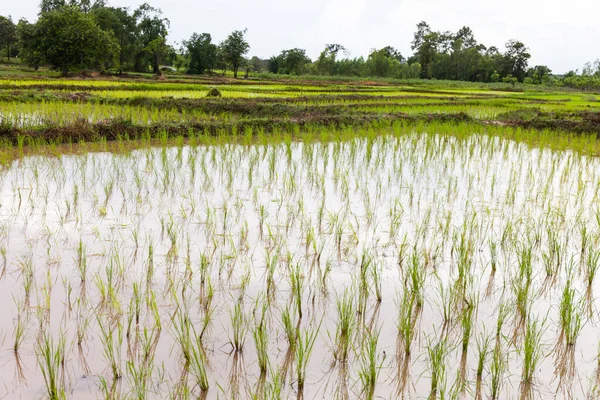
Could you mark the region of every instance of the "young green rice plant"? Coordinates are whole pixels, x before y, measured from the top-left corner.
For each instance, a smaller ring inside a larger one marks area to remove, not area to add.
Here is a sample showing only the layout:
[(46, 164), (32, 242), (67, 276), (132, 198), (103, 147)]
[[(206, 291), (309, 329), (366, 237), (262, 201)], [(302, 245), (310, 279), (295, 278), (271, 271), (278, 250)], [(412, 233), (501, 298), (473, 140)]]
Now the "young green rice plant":
[(420, 262), (420, 258), (415, 249), (410, 257), (410, 263), (408, 273), (409, 286), (411, 290), (411, 295), (415, 302), (415, 306), (420, 309), (423, 305), (424, 300), (422, 291), (425, 283), (426, 276), (426, 272), (424, 266)]
[(343, 294), (336, 301), (336, 305), (338, 321), (335, 336), (335, 343), (334, 358), (335, 362), (345, 363), (348, 361), (349, 349), (352, 342), (353, 335), (355, 328), (356, 308), (352, 292), (350, 290), (346, 289)]
[(465, 353), (467, 352), (469, 345), (475, 316), (476, 302), (471, 303), (466, 305), (462, 312), (461, 317), (462, 339), (462, 352)]
[(499, 400), (501, 392), (504, 381), (503, 377), (507, 367), (507, 361), (501, 346), (499, 342), (494, 346), (494, 350), (492, 352), (492, 357), (490, 369), (491, 380), (490, 383), (490, 398), (493, 400)]
[(290, 285), (292, 292), (292, 297), (295, 304), (298, 315), (301, 320), (303, 315), (302, 310), (302, 302), (304, 283), (304, 277), (299, 263), (295, 263), (292, 265), (294, 266), (290, 265), (289, 273)]
[(257, 352), (258, 363), (261, 376), (263, 376), (266, 374), (269, 363), (268, 346), (268, 336), (267, 329), (263, 321), (257, 325), (253, 331), (253, 336), (255, 345)]
[(540, 322), (532, 317), (530, 317), (527, 322), (524, 340), (522, 348), (520, 350), (523, 358), (522, 383), (522, 389), (524, 393), (529, 393), (530, 389), (534, 382), (535, 373), (540, 362), (543, 356), (543, 346), (542, 342), (544, 321)]
[(297, 344), (295, 347), (295, 355), (297, 379), (298, 391), (299, 393), (303, 393), (306, 377), (306, 373), (315, 342), (321, 327), (321, 322), (316, 328), (309, 328), (302, 330), (298, 330), (297, 337)]
[(192, 336), (192, 342), (190, 348), (190, 370), (202, 394), (203, 392), (205, 395), (209, 388), (209, 384), (207, 372), (207, 366), (208, 362), (202, 342), (201, 336), (195, 333), (195, 329)]
[(148, 386), (152, 377), (154, 369), (154, 361), (156, 348), (161, 331), (155, 328), (150, 330), (145, 327), (140, 335), (141, 343), (141, 352), (139, 360), (131, 360), (127, 361), (127, 370), (132, 382), (132, 397), (138, 400), (146, 399), (149, 390)]
[(577, 299), (577, 295), (575, 290), (572, 286), (572, 280), (569, 278), (564, 288), (559, 309), (561, 328), (561, 332), (557, 348), (556, 371), (560, 379), (559, 386), (566, 383), (570, 383), (575, 373), (575, 358), (574, 349), (577, 339), (583, 328), (583, 320), (584, 308), (583, 299)]
[(600, 266), (600, 250), (596, 250), (590, 248), (587, 253), (586, 262), (586, 280), (587, 286), (588, 296), (591, 297), (591, 293), (594, 280)]
[(123, 341), (123, 325), (119, 319), (112, 321), (104, 320), (98, 313), (97, 318), (98, 325), (100, 329), (100, 337), (103, 347), (103, 353), (105, 360), (109, 363), (114, 385), (122, 377), (121, 362), (121, 348)]
[(407, 289), (403, 293), (402, 297), (398, 297), (397, 303), (398, 311), (397, 330), (398, 328), (398, 360), (401, 360), (410, 356), (411, 352), (412, 343), (416, 330), (414, 315), (415, 311), (414, 310), (416, 301), (414, 296)]
[(35, 349), (38, 365), (43, 376), (48, 398), (52, 400), (65, 399), (67, 398), (65, 389), (64, 376), (61, 376), (61, 367), (65, 361), (65, 337), (61, 333), (59, 341), (55, 342), (52, 336), (47, 332), (43, 332), (36, 342)]
[(361, 361), (361, 365), (359, 371), (359, 378), (362, 384), (362, 394), (361, 398), (369, 399), (369, 400), (374, 398), (375, 387), (382, 367), (382, 361), (379, 360), (379, 354), (377, 349), (379, 337), (381, 332), (381, 328), (374, 329), (365, 331), (365, 336), (362, 340), (360, 357)]
[(235, 352), (241, 352), (244, 346), (246, 338), (247, 326), (247, 321), (243, 311), (243, 305), (241, 300), (236, 301), (232, 311), (230, 311), (230, 316), (232, 331), (232, 336), (230, 340), (230, 344)]
[(285, 306), (287, 307), (282, 311), (281, 316), (282, 323), (284, 330), (285, 335), (289, 348), (295, 348), (297, 341), (297, 334), (298, 332), (295, 324), (294, 323), (293, 313), (289, 306)]
[(445, 360), (449, 350), (446, 339), (441, 337), (435, 344), (430, 339), (427, 345), (428, 365), (431, 375), (430, 398), (436, 398), (439, 392), (444, 388), (446, 377), (446, 362)]

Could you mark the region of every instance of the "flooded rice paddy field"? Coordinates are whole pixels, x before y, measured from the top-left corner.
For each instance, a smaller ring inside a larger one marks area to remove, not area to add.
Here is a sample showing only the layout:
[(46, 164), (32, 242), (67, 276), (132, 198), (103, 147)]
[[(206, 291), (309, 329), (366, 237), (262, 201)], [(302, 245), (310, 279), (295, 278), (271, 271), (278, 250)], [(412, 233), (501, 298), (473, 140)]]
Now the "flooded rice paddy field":
[(600, 382), (598, 350), (598, 268), (600, 264), (600, 160), (570, 152), (536, 148), (497, 137), (478, 135), (462, 137), (421, 132), (401, 133), (389, 129), (336, 141), (283, 141), (145, 147), (123, 152), (81, 152), (59, 156), (29, 155), (13, 161), (0, 169), (0, 314), (0, 395), (4, 398), (124, 398), (460, 398), (595, 398)]

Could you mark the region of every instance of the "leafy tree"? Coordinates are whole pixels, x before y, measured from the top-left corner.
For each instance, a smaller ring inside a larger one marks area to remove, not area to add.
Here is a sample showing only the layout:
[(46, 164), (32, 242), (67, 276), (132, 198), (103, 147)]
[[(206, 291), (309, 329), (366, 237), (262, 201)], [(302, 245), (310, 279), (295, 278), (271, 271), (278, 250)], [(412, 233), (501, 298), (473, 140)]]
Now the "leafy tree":
[(392, 72), (392, 70), (395, 64), (394, 63), (398, 64), (398, 60), (394, 58), (389, 56), (389, 52), (387, 48), (382, 49), (378, 50), (373, 49), (370, 54), (366, 62), (368, 71), (370, 76), (384, 77), (388, 77)]
[(136, 54), (135, 67), (136, 71), (145, 71), (148, 64), (152, 65), (153, 72), (159, 75), (160, 71), (159, 67), (161, 58), (167, 54), (166, 38), (170, 24), (169, 19), (162, 17), (162, 11), (149, 5), (148, 3), (144, 3), (139, 8), (134, 11), (133, 15), (138, 23), (137, 27), (139, 34), (140, 45)]
[(72, 71), (93, 68), (101, 69), (115, 60), (118, 49), (118, 45), (113, 37), (99, 28), (92, 18), (76, 7), (66, 6), (59, 9), (47, 12), (42, 14), (33, 29), (24, 28), (26, 37), (34, 43), (29, 52), (34, 62), (45, 62), (65, 75)]
[(244, 62), (244, 56), (249, 51), (250, 47), (249, 43), (246, 41), (245, 36), (247, 29), (240, 31), (234, 31), (221, 43), (220, 47), (223, 60), (231, 66), (234, 74), (234, 77), (237, 78), (238, 71)]
[(432, 32), (430, 27), (424, 20), (417, 25), (417, 30), (414, 34), (413, 40), (411, 44), (411, 50), (415, 51), (421, 47), (424, 41), (426, 36)]
[(37, 34), (36, 29), (36, 25), (30, 23), (25, 19), (23, 18), (19, 20), (17, 27), (17, 44), (19, 48), (19, 57), (25, 64), (37, 70), (43, 61), (43, 57), (40, 51), (41, 47), (40, 43), (41, 39)]
[(90, 12), (91, 16), (101, 29), (113, 35), (119, 45), (119, 50), (117, 67), (119, 75), (126, 69), (133, 68), (135, 61), (135, 56), (138, 50), (138, 31), (134, 15), (130, 13), (128, 9), (124, 7), (120, 8), (101, 6), (98, 1)]
[(213, 44), (211, 35), (207, 33), (200, 34), (194, 33), (189, 40), (183, 42), (184, 53), (188, 61), (187, 72), (193, 74), (202, 74), (207, 71), (210, 72), (215, 68), (217, 60), (218, 50), (217, 46)]
[(507, 50), (504, 56), (504, 63), (503, 68), (505, 76), (511, 75), (511, 76), (516, 78), (522, 82), (527, 72), (528, 60), (531, 56), (528, 51), (528, 49), (521, 41), (511, 40), (506, 43)]
[(16, 43), (17, 39), (17, 31), (16, 26), (13, 22), (11, 17), (0, 16), (0, 48), (6, 48), (6, 52), (7, 60), (10, 61), (11, 53), (11, 47)]
[(387, 46), (380, 50), (382, 50), (384, 54), (387, 58), (394, 59), (401, 63), (405, 62), (405, 57), (403, 57), (399, 50), (391, 46)]
[(325, 49), (321, 53), (319, 57), (315, 63), (315, 67), (318, 74), (323, 75), (334, 75), (336, 71), (335, 70), (337, 57), (340, 52), (346, 52), (346, 48), (339, 44), (326, 44)]
[(277, 73), (293, 75), (300, 75), (305, 73), (307, 65), (311, 63), (310, 59), (306, 54), (305, 49), (293, 48), (294, 49), (284, 50), (277, 56), (272, 57), (269, 61), (269, 70), (274, 73)]
[(61, 8), (66, 6), (67, 4), (65, 0), (42, 0), (39, 7), (40, 11), (39, 10), (40, 15), (45, 13), (58, 10)]
[(540, 84), (548, 82), (552, 73), (552, 71), (546, 66), (542, 65), (538, 65), (528, 69), (526, 78), (529, 78), (533, 84)]

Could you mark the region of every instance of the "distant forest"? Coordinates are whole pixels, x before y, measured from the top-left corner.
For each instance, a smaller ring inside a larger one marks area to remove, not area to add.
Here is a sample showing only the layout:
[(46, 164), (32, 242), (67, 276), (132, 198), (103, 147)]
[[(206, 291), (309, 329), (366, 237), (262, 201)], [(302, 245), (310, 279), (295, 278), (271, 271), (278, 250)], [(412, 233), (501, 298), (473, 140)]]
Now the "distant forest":
[(246, 30), (233, 31), (222, 43), (214, 43), (210, 33), (195, 33), (178, 48), (167, 43), (170, 23), (160, 10), (146, 3), (134, 10), (123, 7), (113, 7), (103, 0), (41, 0), (37, 22), (20, 19), (16, 24), (10, 16), (0, 16), (0, 56), (10, 62), (11, 59), (35, 68), (47, 66), (65, 75), (84, 70), (120, 73), (128, 71), (160, 73), (166, 66), (190, 74), (214, 74), (232, 71), (234, 76), (254, 74), (271, 74), (333, 76), (399, 79), (426, 79), (537, 84), (571, 87), (586, 90), (600, 90), (600, 60), (587, 64), (579, 71), (571, 71), (562, 76), (553, 75), (550, 69), (543, 65), (529, 66), (531, 56), (525, 43), (512, 39), (507, 41), (503, 49), (478, 43), (471, 28), (464, 26), (456, 32), (434, 30), (425, 22), (418, 23), (412, 41), (412, 55), (404, 55), (391, 46), (372, 50), (367, 57), (348, 58), (345, 46), (336, 43), (326, 44), (317, 59), (311, 60), (304, 49), (296, 48), (284, 50), (268, 59), (248, 56), (251, 47), (246, 38)]

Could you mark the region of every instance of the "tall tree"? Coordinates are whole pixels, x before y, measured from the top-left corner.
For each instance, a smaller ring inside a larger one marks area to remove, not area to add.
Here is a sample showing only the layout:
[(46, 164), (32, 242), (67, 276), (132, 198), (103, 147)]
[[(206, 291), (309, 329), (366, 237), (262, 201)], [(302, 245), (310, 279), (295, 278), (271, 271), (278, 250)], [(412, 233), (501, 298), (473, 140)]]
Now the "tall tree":
[(238, 71), (244, 60), (244, 56), (249, 51), (250, 47), (249, 43), (246, 41), (245, 36), (247, 29), (240, 31), (234, 31), (220, 44), (221, 51), (224, 61), (231, 65), (235, 78), (237, 78)]
[(76, 7), (66, 6), (59, 9), (47, 12), (41, 15), (33, 31), (28, 33), (35, 44), (33, 49), (34, 55), (39, 55), (42, 61), (66, 75), (71, 71), (93, 68), (101, 69), (114, 60), (118, 50), (118, 45), (113, 37), (99, 28), (92, 18)]
[(54, 11), (66, 6), (67, 4), (65, 0), (42, 0), (39, 7), (39, 11), (40, 15), (51, 11)]
[(283, 50), (278, 56), (274, 57), (270, 60), (270, 68), (271, 72), (285, 74), (296, 75), (300, 75), (304, 73), (307, 65), (311, 62), (310, 58), (306, 54), (306, 50), (297, 48), (287, 50)]
[(96, 2), (90, 13), (94, 20), (101, 29), (112, 34), (115, 38), (119, 46), (118, 62), (117, 67), (119, 75), (127, 68), (133, 68), (135, 61), (135, 55), (137, 51), (138, 43), (136, 20), (126, 7), (121, 8), (101, 6)]
[(325, 49), (321, 53), (319, 57), (315, 63), (315, 67), (317, 71), (320, 75), (333, 75), (337, 72), (335, 70), (337, 57), (340, 52), (346, 53), (346, 48), (342, 45), (334, 43), (332, 44), (326, 44)]
[(5, 48), (6, 52), (7, 60), (10, 61), (11, 53), (11, 47), (16, 43), (17, 39), (17, 31), (16, 26), (13, 22), (11, 17), (0, 16), (0, 48)]
[(523, 81), (527, 71), (528, 61), (531, 56), (526, 46), (522, 42), (515, 40), (511, 40), (506, 43), (507, 52), (504, 55), (504, 76), (509, 74), (515, 77), (520, 81)]
[(210, 34), (206, 33), (199, 34), (193, 33), (189, 40), (183, 42), (184, 53), (188, 60), (187, 72), (193, 74), (202, 74), (207, 71), (210, 72), (216, 67), (218, 49), (216, 45), (212, 43), (212, 38)]
[(161, 56), (165, 55), (167, 50), (166, 41), (170, 24), (169, 19), (162, 17), (162, 11), (149, 5), (148, 3), (144, 3), (135, 11), (133, 15), (138, 22), (138, 29), (140, 37), (141, 46), (136, 56), (136, 70), (141, 71), (145, 70), (147, 65), (151, 63), (154, 73), (160, 73), (159, 67)]
[(22, 18), (19, 21), (17, 25), (17, 36), (18, 38), (17, 43), (19, 50), (19, 57), (25, 64), (37, 70), (43, 62), (43, 56), (40, 52), (41, 47), (41, 39), (37, 33), (36, 26), (37, 25), (29, 23), (26, 19)]

